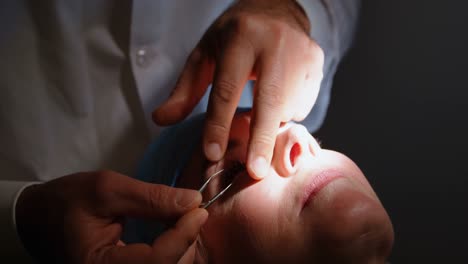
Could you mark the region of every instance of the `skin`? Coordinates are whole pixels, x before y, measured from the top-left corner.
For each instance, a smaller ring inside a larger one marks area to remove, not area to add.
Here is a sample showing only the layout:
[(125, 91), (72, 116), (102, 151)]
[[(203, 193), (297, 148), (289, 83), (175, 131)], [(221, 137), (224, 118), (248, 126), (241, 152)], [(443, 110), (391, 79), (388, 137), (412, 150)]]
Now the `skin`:
[[(166, 125), (180, 121), (187, 116), (202, 96), (210, 82), (215, 84), (210, 96), (208, 114), (204, 136), (204, 152), (211, 161), (218, 161), (223, 157), (227, 146), (231, 122), (242, 89), (248, 79), (257, 79), (257, 86), (255, 90), (251, 141), (249, 147), (248, 167), (251, 177), (259, 179), (268, 174), (278, 125), (282, 122), (303, 119), (308, 114), (316, 99), (322, 75), (323, 53), (316, 43), (309, 38), (310, 24), (299, 4), (291, 0), (239, 0), (215, 21), (192, 52), (171, 97), (154, 114), (155, 123)], [(21, 193), (16, 208), (17, 229), (24, 245), (37, 260), (49, 263), (53, 261), (62, 263), (174, 263), (182, 257), (189, 256), (187, 249), (198, 234), (198, 230), (207, 217), (207, 212), (197, 208), (201, 198), (196, 192), (187, 190), (171, 190), (166, 187), (141, 183), (111, 171), (78, 172), (40, 185), (28, 187)], [(127, 216), (139, 216), (152, 219), (175, 219), (177, 223), (170, 232), (150, 246), (140, 245), (126, 246), (119, 240), (122, 228), (121, 219)], [(183, 207), (174, 202), (178, 197), (182, 194), (195, 202)]]
[(260, 179), (268, 175), (276, 138), (276, 130), (282, 122), (303, 120), (309, 113), (317, 98), (321, 81), (324, 56), (319, 46), (309, 37), (310, 27), (309, 20), (299, 5), (294, 0), (241, 0), (236, 2), (217, 19), (204, 35), (189, 57), (177, 83), (169, 99), (153, 113), (153, 120), (160, 125), (169, 125), (183, 120), (192, 110), (204, 94), (209, 84), (214, 84), (210, 95), (203, 137), (203, 152), (209, 161), (218, 161), (222, 159), (227, 148), (231, 123), (243, 89), (249, 79), (256, 80), (252, 117), (246, 162), (250, 177)]
[[(56, 180), (26, 188), (19, 198), (16, 209), (16, 217), (17, 229), (23, 244), (33, 258), (40, 263), (177, 263), (196, 239), (201, 227), (208, 217), (206, 210), (198, 209), (202, 197), (198, 192), (145, 183), (111, 171), (102, 171), (76, 174), (62, 177)], [(152, 245), (140, 244), (125, 245), (120, 239), (123, 227), (123, 220), (125, 216), (143, 217), (149, 219), (176, 222), (174, 226), (155, 241)]]
[[(195, 263), (384, 263), (390, 253), (393, 242), (393, 228), (387, 213), (361, 171), (350, 159), (339, 153), (321, 148), (303, 126), (293, 124), (283, 127), (278, 134), (274, 155), (269, 175), (261, 181), (254, 181), (245, 171), (236, 175), (233, 187), (222, 198), (211, 205), (208, 209), (210, 216), (200, 233), (197, 242), (191, 249)], [(251, 120), (249, 112), (234, 117), (230, 139), (230, 146), (224, 159), (215, 163), (204, 160), (203, 155), (195, 154), (178, 183), (180, 187), (197, 189), (208, 176), (224, 167), (229, 168), (233, 161), (245, 161), (247, 157), (249, 130)], [(327, 181), (308, 200), (305, 191), (309, 183), (318, 177), (329, 177)], [(224, 187), (222, 177), (217, 177), (204, 194), (204, 200), (208, 200)]]

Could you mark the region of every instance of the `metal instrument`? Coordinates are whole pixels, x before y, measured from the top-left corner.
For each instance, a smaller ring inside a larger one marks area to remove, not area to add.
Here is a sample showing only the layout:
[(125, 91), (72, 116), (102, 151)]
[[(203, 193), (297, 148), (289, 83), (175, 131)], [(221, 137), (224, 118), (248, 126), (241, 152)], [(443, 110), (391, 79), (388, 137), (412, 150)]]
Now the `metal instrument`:
[[(214, 173), (207, 179), (199, 190), (200, 193), (204, 193), (203, 192), (207, 187), (211, 180), (221, 175), (225, 177), (231, 176), (235, 176), (240, 172), (245, 170), (245, 164), (240, 162), (238, 162), (228, 169), (222, 169)], [(218, 193), (216, 195), (206, 202), (204, 202), (198, 207), (206, 209), (208, 207), (224, 194), (233, 184), (235, 178), (233, 177), (231, 182), (224, 188)]]

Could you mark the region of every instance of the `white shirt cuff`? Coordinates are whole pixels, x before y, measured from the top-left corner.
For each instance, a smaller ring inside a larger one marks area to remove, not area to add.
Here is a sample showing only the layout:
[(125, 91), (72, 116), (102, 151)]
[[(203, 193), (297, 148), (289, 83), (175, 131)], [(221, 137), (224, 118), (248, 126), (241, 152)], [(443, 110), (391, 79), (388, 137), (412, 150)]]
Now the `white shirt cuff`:
[(22, 244), (16, 228), (16, 214), (15, 209), (18, 198), (25, 188), (34, 184), (39, 184), (39, 182), (4, 181), (0, 181), (0, 233), (2, 234), (0, 237), (0, 259), (14, 260), (15, 263), (33, 263), (28, 253)]

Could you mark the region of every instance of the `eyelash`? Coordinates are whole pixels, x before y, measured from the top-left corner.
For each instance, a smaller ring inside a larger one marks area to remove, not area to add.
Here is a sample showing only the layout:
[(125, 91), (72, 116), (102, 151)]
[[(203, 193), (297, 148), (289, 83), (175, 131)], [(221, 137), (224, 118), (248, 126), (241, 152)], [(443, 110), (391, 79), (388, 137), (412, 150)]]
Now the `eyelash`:
[(223, 176), (223, 185), (226, 186), (233, 181), (233, 178), (238, 174), (246, 170), (245, 163), (239, 161), (235, 161), (227, 170), (226, 168)]

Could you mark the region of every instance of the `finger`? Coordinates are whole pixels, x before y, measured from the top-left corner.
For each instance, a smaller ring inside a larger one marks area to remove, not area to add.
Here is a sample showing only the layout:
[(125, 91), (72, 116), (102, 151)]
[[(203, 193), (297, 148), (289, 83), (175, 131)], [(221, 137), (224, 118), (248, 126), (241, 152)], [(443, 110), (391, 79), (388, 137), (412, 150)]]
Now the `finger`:
[(162, 263), (175, 263), (184, 256), (189, 249), (196, 240), (202, 226), (206, 221), (208, 217), (208, 212), (204, 209), (195, 209), (182, 217), (173, 228), (167, 231), (157, 238), (153, 244), (153, 248), (158, 256), (158, 260)]
[(293, 116), (296, 108), (302, 107), (293, 102), (295, 97), (300, 89), (296, 88), (302, 85), (305, 71), (303, 64), (293, 57), (282, 54), (274, 54), (270, 51), (267, 57), (261, 57), (260, 71), (254, 98), (253, 118), (252, 119), (248, 152), (247, 165), (250, 175), (255, 179), (262, 179), (268, 174), (277, 133), (281, 123), (290, 121)]
[(198, 207), (202, 200), (202, 196), (198, 191), (192, 190), (175, 188), (163, 185), (153, 184), (142, 182), (116, 173), (108, 172), (102, 174), (98, 179), (96, 190), (99, 202), (101, 203), (99, 207), (110, 216), (130, 216), (164, 220), (177, 218), (194, 208)]
[(197, 259), (197, 253), (199, 257), (201, 253), (196, 251), (199, 250), (199, 247), (197, 247), (197, 241), (195, 241), (188, 249), (180, 259), (179, 258), (178, 264), (195, 263), (199, 263), (201, 262), (200, 258)]
[[(266, 177), (269, 172), (276, 134), (281, 122), (280, 112), (278, 106), (269, 105), (273, 101), (267, 102), (262, 102), (262, 100), (269, 100), (262, 96), (263, 99), (255, 98), (254, 108), (251, 125), (248, 151), (247, 164), (248, 174), (257, 180)], [(265, 93), (265, 91), (259, 92), (257, 94)]]
[(97, 253), (93, 255), (94, 259), (90, 261), (91, 263), (114, 264), (120, 264), (135, 263), (148, 264), (159, 263), (154, 261), (157, 257), (155, 252), (151, 246), (144, 244), (131, 244), (126, 246), (114, 245), (110, 246), (100, 249)]
[(213, 63), (203, 55), (200, 48), (196, 48), (189, 57), (170, 97), (157, 109), (153, 113), (153, 120), (156, 124), (163, 125), (171, 125), (185, 118), (193, 109), (203, 96), (207, 88), (212, 81), (214, 68)]
[(215, 74), (213, 87), (210, 95), (208, 109), (205, 123), (203, 143), (205, 156), (212, 161), (217, 161), (221, 159), (225, 152), (232, 120), (244, 87), (252, 71), (254, 63), (254, 53), (251, 47), (242, 43), (234, 43), (224, 50), (222, 57), (218, 59)]

